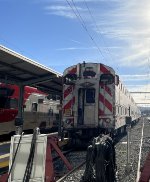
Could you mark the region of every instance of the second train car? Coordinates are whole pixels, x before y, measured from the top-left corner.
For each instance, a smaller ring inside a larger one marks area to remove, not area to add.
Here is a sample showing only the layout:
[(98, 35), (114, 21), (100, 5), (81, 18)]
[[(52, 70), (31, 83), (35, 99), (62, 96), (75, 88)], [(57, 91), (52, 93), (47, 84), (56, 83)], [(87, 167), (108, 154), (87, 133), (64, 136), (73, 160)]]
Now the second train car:
[[(23, 116), (24, 120), (23, 129), (28, 131), (33, 129), (36, 127), (43, 129), (48, 128), (46, 129), (50, 129), (53, 131), (57, 131), (58, 127), (59, 117), (59, 111), (57, 106), (59, 105), (60, 101), (58, 100), (53, 100), (49, 98), (47, 94), (33, 87), (25, 86), (24, 92), (23, 103)], [(19, 91), (19, 87), (15, 85), (6, 84), (4, 83), (0, 83), (0, 135), (7, 134), (9, 134), (15, 131), (15, 119), (18, 113), (18, 107)]]

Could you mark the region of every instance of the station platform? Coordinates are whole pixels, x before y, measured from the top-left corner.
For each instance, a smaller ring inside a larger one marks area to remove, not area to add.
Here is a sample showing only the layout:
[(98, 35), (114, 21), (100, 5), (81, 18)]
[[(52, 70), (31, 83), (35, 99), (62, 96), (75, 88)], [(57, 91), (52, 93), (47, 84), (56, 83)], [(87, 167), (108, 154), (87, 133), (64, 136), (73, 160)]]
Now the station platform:
[(9, 163), (9, 159), (10, 145), (10, 141), (6, 142), (0, 143), (0, 173), (5, 169), (8, 167)]

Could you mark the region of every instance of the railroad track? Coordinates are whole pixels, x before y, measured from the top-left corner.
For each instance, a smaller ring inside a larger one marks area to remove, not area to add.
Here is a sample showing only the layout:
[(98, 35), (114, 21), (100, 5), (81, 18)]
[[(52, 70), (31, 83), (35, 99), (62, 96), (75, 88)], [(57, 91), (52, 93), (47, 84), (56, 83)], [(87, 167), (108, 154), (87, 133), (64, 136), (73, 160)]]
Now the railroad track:
[(61, 160), (57, 159), (54, 163), (55, 172), (56, 176), (56, 179), (59, 180), (64, 181), (62, 180), (68, 177), (68, 176), (73, 174), (74, 173), (79, 170), (79, 168), (83, 166), (85, 163), (86, 155), (86, 151), (76, 151), (72, 149), (72, 151), (67, 151), (67, 154), (65, 155), (68, 160), (72, 166), (73, 169), (70, 171), (68, 171), (64, 165)]
[[(118, 171), (119, 182), (123, 182), (127, 181), (129, 182), (133, 182), (137, 181), (139, 177), (138, 176), (140, 175), (139, 170), (142, 166), (144, 162), (148, 152), (150, 151), (150, 139), (149, 135), (150, 127), (150, 123), (145, 119), (142, 121), (139, 121), (131, 130), (130, 143), (131, 141), (130, 150), (130, 162), (131, 166), (130, 171), (126, 172), (127, 156), (127, 136), (123, 136), (119, 142), (117, 142), (115, 146), (116, 150), (117, 165)], [(67, 158), (73, 166), (73, 170), (72, 170), (68, 172), (66, 171), (62, 171), (62, 167), (61, 160), (59, 160), (59, 157), (54, 156), (53, 159), (56, 163), (57, 172), (60, 172), (61, 176), (61, 178), (59, 174), (59, 180), (57, 177), (57, 182), (61, 182), (66, 181), (64, 182), (69, 182), (73, 180), (75, 182), (79, 182), (85, 170), (85, 165), (86, 151), (75, 151), (73, 149), (65, 151), (63, 153)], [(143, 121), (144, 122), (145, 125), (146, 126), (142, 127), (143, 125)], [(142, 144), (143, 145), (139, 145), (141, 142)], [(142, 138), (142, 142), (141, 141)]]
[[(131, 128), (130, 135), (130, 148), (129, 153), (130, 151), (129, 160), (129, 165), (127, 168), (127, 135), (123, 136), (115, 145), (116, 153), (116, 161), (118, 170), (117, 174), (119, 182), (137, 182), (140, 176), (140, 169), (143, 165), (148, 153), (150, 150), (150, 139), (149, 134), (150, 128), (150, 124), (147, 119), (143, 120), (139, 121), (136, 125)], [(71, 182), (69, 181), (79, 182), (83, 175), (85, 170), (85, 161), (83, 161), (80, 164), (76, 165), (73, 170), (69, 172), (63, 177), (58, 180), (58, 182)], [(81, 164), (83, 162), (83, 165)], [(143, 124), (144, 121), (144, 126)]]
[[(61, 178), (55, 182), (63, 182), (65, 180), (69, 180), (70, 175), (72, 179), (73, 172), (74, 173), (76, 172), (80, 169), (81, 169), (82, 166), (85, 165), (86, 161), (84, 161), (76, 167), (74, 168), (66, 174)], [(79, 177), (78, 180), (80, 180)]]

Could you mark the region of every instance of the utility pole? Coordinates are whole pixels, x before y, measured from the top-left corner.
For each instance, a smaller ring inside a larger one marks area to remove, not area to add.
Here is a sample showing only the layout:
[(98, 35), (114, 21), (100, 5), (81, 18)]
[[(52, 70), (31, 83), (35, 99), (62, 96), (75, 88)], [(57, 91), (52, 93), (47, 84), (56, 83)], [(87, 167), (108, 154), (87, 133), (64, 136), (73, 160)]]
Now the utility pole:
[(127, 175), (131, 170), (131, 166), (132, 167), (130, 163), (130, 138), (131, 128), (131, 124), (132, 120), (130, 114), (131, 114), (130, 111), (131, 113), (130, 109), (130, 105), (129, 107), (129, 115), (130, 116), (126, 117), (127, 133), (127, 158), (126, 171)]

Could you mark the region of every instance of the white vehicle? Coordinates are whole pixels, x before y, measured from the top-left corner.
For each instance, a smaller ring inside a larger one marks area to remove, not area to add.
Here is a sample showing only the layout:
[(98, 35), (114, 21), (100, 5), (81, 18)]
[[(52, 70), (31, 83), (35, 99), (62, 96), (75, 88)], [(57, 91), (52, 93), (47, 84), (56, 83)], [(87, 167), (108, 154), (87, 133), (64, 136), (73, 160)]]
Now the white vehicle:
[(103, 64), (97, 63), (87, 63), (83, 62), (85, 63), (75, 65), (68, 68), (64, 70), (63, 76), (64, 80), (63, 89), (63, 126), (66, 130), (71, 131), (70, 133), (78, 131), (83, 135), (88, 136), (96, 136), (101, 132), (107, 132), (114, 133), (119, 132), (124, 132), (126, 128), (126, 123), (128, 117), (131, 116), (131, 123), (137, 121), (141, 115), (141, 113), (130, 94), (120, 81), (118, 76), (112, 68)]

